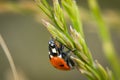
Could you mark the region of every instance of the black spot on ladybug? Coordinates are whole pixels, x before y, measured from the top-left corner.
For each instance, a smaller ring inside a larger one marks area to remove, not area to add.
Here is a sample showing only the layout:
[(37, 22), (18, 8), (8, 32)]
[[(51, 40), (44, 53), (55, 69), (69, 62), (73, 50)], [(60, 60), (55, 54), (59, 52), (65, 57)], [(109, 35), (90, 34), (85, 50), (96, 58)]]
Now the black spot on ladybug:
[(58, 66), (63, 67), (64, 67), (64, 64), (62, 64)]

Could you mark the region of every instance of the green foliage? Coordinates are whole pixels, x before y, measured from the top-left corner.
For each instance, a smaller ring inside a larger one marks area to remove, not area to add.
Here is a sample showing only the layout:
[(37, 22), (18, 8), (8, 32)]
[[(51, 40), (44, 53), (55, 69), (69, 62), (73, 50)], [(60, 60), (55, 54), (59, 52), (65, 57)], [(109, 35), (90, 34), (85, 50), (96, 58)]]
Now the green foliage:
[[(80, 16), (78, 8), (76, 4), (75, 0), (61, 0), (61, 6), (60, 3), (59, 4), (58, 0), (53, 0), (53, 6), (50, 6), (47, 2), (47, 0), (36, 0), (37, 5), (41, 8), (41, 9), (51, 20), (54, 24), (52, 24), (44, 20), (42, 20), (47, 29), (50, 33), (54, 39), (58, 40), (60, 42), (73, 52), (77, 57), (78, 58), (75, 58), (71, 56), (71, 60), (72, 58), (77, 64), (76, 68), (83, 74), (87, 76), (89, 80), (114, 80), (114, 78), (110, 70), (108, 68), (107, 70), (102, 67), (98, 62), (99, 61), (94, 61), (87, 45), (86, 44), (83, 31), (82, 28), (82, 23), (80, 19)], [(65, 16), (64, 10), (66, 12), (70, 19), (72, 24), (68, 26), (65, 24), (67, 24), (64, 16)], [(99, 17), (99, 12), (96, 10), (94, 11), (98, 17), (97, 19), (99, 20), (101, 17), (100, 15)], [(102, 25), (102, 23), (99, 24)], [(94, 3), (93, 5), (95, 5)]]

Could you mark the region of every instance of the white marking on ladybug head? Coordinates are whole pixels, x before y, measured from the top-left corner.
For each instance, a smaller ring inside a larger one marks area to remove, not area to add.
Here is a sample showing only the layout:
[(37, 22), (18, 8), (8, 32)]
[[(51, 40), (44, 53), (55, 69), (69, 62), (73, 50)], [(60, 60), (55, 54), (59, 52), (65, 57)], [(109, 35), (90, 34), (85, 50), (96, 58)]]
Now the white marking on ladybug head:
[(53, 53), (57, 53), (56, 49), (54, 47), (52, 50)]
[(49, 45), (54, 46), (53, 42), (52, 44)]

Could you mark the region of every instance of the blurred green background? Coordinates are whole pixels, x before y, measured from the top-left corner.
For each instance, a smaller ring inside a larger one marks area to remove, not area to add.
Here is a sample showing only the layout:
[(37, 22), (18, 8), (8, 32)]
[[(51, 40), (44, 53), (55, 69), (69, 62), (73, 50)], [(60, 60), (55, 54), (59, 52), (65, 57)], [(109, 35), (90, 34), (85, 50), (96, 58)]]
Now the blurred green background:
[[(0, 33), (3, 37), (9, 49), (14, 60), (15, 64), (22, 79), (23, 80), (76, 80), (74, 79), (81, 80), (86, 80), (77, 70), (65, 71), (60, 71), (52, 67), (50, 63), (49, 64), (48, 51), (48, 42), (50, 39), (50, 35), (44, 26), (40, 23), (42, 18), (46, 18), (47, 19), (45, 15), (41, 13), (40, 9), (36, 6), (33, 0), (1, 0), (0, 3)], [(86, 41), (90, 49), (93, 54), (94, 59), (96, 59), (105, 67), (109, 66), (109, 64), (105, 58), (101, 47), (101, 43), (100, 38), (98, 34), (97, 28), (95, 22), (91, 19), (93, 19), (88, 9), (87, 0), (77, 0), (77, 2), (80, 8), (82, 17), (84, 32), (85, 30)], [(118, 0), (98, 0), (98, 2), (102, 10), (103, 16), (110, 30), (115, 49), (116, 49), (117, 53), (120, 53), (120, 4), (119, 6), (120, 1)], [(11, 78), (12, 74), (10, 71), (10, 67), (7, 59), (1, 46), (0, 49), (0, 80), (14, 80)], [(120, 56), (120, 54), (117, 55)]]

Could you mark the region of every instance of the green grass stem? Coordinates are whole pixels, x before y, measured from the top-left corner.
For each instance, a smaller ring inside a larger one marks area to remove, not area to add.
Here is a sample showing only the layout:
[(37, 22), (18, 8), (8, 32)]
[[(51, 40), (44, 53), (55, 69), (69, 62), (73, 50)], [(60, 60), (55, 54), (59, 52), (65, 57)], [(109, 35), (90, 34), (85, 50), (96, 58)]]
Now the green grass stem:
[(114, 49), (110, 34), (110, 33), (106, 24), (105, 23), (105, 22), (102, 17), (99, 6), (98, 7), (97, 0), (88, 0), (88, 3), (92, 13), (94, 17), (98, 27), (100, 37), (101, 37), (102, 44), (103, 50), (105, 54), (105, 55), (108, 60), (114, 71), (115, 77), (116, 75), (116, 80), (120, 80), (120, 61), (117, 56), (115, 49)]

